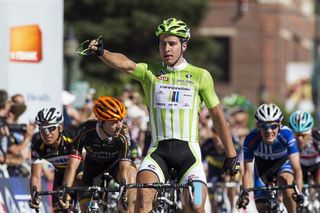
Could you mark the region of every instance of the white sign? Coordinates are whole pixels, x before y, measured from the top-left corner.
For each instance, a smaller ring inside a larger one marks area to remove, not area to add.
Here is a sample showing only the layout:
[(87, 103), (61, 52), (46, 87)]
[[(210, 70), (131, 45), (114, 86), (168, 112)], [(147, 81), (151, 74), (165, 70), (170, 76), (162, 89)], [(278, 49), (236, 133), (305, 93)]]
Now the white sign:
[(6, 89), (10, 96), (19, 93), (25, 97), (27, 108), (26, 112), (21, 117), (20, 122), (27, 122), (34, 119), (38, 111), (45, 107), (57, 107), (62, 110), (61, 97), (63, 82), (63, 0), (0, 0), (0, 41), (1, 45), (0, 54), (0, 89)]

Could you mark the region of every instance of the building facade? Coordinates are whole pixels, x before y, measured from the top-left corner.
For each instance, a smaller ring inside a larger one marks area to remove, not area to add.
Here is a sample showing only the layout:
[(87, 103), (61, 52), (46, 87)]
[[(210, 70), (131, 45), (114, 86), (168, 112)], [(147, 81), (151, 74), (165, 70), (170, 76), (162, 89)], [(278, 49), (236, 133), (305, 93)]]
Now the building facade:
[(288, 65), (293, 64), (306, 64), (312, 67), (313, 49), (313, 41), (315, 25), (313, 1), (305, 0), (217, 0), (210, 0), (210, 7), (205, 18), (197, 32), (198, 33), (214, 38), (221, 38), (225, 43), (225, 47), (228, 48), (228, 65), (225, 71), (228, 72), (229, 78), (227, 81), (216, 81), (216, 89), (221, 97), (235, 93), (243, 95), (250, 99), (255, 104), (272, 101), (281, 102), (287, 98), (288, 94)]

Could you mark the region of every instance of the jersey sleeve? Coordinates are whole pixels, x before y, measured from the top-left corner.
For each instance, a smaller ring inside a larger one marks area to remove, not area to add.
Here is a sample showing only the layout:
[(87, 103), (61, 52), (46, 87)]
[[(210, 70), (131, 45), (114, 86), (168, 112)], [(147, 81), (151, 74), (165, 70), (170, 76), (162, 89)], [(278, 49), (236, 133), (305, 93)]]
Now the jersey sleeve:
[(286, 138), (287, 144), (287, 151), (288, 155), (293, 154), (299, 152), (298, 145), (297, 147), (297, 142), (292, 131), (288, 128), (286, 128), (284, 127), (282, 131), (283, 133), (282, 135)]
[(200, 95), (205, 104), (208, 109), (212, 108), (216, 106), (220, 103), (220, 101), (214, 89), (214, 82), (212, 77), (208, 71), (206, 70), (202, 70), (202, 74), (201, 78), (200, 87), (199, 89)]
[(85, 137), (86, 127), (82, 125), (76, 131), (73, 143), (69, 157), (72, 158), (82, 159), (83, 144), (82, 140), (83, 141)]
[(252, 145), (254, 142), (255, 144), (254, 139), (254, 135), (253, 133), (249, 133), (246, 137), (243, 143), (243, 160), (246, 161), (253, 161), (254, 157), (254, 149)]
[(133, 78), (139, 81), (139, 82), (143, 82), (146, 81), (147, 69), (148, 65), (144, 63), (139, 63), (135, 65), (137, 66), (136, 67), (133, 73), (132, 74)]
[(41, 145), (40, 140), (41, 142), (41, 138), (39, 133), (35, 133), (37, 134), (34, 134), (31, 140), (31, 158), (32, 164), (42, 163), (43, 162), (43, 158), (40, 155), (38, 151), (40, 147), (39, 146)]

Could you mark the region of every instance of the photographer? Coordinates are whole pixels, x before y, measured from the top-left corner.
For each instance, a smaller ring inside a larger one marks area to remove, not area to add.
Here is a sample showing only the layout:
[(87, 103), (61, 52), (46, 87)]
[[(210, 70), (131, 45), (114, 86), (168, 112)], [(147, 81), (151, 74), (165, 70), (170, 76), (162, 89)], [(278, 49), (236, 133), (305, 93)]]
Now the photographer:
[(10, 135), (9, 134), (9, 129), (6, 124), (6, 118), (10, 108), (10, 102), (8, 98), (8, 93), (4, 90), (0, 90), (0, 177), (5, 177), (9, 176), (7, 174), (6, 165), (4, 165), (6, 158), (7, 147), (8, 141), (6, 136)]
[(30, 142), (35, 128), (35, 124), (19, 124), (18, 120), (20, 116), (24, 113), (26, 109), (26, 105), (23, 96), (20, 94), (16, 94), (11, 97), (11, 106), (6, 119), (7, 125), (9, 128), (10, 134), (8, 137), (7, 160), (6, 162), (8, 166), (7, 170), (10, 176), (22, 176), (26, 177), (30, 175), (30, 170), (31, 170), (30, 166), (31, 162), (30, 157)]

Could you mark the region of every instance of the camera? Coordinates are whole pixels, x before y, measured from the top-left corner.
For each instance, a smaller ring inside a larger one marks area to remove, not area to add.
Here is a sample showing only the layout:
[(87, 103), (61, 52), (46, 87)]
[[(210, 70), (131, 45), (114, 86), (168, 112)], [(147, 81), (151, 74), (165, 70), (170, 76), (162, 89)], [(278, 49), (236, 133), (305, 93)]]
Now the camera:
[(26, 132), (27, 126), (26, 124), (9, 124), (7, 125), (11, 133), (12, 132)]
[(5, 120), (4, 119), (0, 119), (0, 127), (5, 126), (7, 126), (9, 128), (10, 132), (26, 132), (27, 126), (26, 124), (7, 124)]

